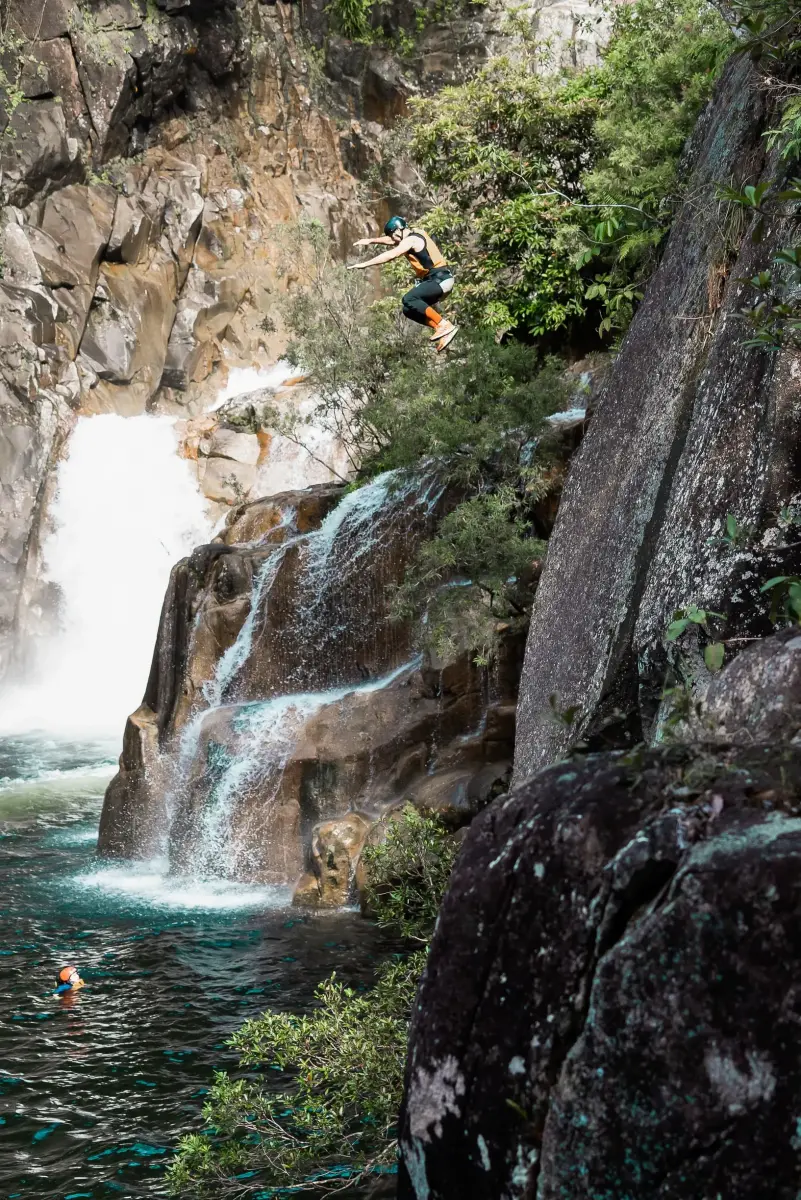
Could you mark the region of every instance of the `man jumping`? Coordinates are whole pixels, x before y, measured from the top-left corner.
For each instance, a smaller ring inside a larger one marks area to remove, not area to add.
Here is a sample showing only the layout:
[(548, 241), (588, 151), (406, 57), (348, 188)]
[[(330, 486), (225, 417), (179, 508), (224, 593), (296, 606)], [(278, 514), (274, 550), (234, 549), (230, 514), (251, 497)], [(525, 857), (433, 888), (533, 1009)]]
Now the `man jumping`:
[(433, 329), (432, 338), (438, 352), (447, 348), (459, 329), (440, 314), (435, 307), (453, 288), (454, 278), (443, 256), (431, 237), (422, 230), (409, 229), (406, 219), (393, 215), (385, 225), (383, 237), (359, 239), (354, 246), (386, 245), (392, 248), (364, 262), (351, 265), (348, 269), (355, 270), (383, 264), (405, 256), (420, 282), (405, 295), (402, 301), (404, 314), (408, 319)]

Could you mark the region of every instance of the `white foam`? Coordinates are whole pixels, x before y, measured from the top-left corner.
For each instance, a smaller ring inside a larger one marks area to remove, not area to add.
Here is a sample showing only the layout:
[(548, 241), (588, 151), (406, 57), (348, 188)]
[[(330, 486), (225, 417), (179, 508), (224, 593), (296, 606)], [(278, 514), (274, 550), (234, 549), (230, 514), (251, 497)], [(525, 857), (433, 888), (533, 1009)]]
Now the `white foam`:
[(59, 788), (75, 786), (80, 788), (89, 785), (97, 785), (107, 783), (116, 773), (119, 767), (109, 764), (102, 764), (94, 767), (84, 766), (61, 770), (57, 769), (45, 770), (30, 778), (22, 778), (0, 777), (0, 792), (21, 790), (27, 788), (39, 788), (49, 783), (56, 784)]
[(55, 529), (44, 546), (45, 579), (57, 585), (63, 598), (60, 635), (42, 648), (32, 682), (8, 690), (0, 703), (0, 732), (45, 731), (63, 734), (121, 733), (127, 714), (139, 705), (146, 683), (164, 595), (172, 565), (211, 535), (211, 528), (192, 464), (178, 456), (174, 420), (169, 417), (101, 415), (80, 418), (70, 441), (68, 458), (60, 465), (52, 515)]
[(282, 359), (272, 367), (267, 369), (245, 368), (235, 368), (230, 371), (227, 384), (209, 410), (213, 413), (230, 400), (242, 398), (261, 390), (278, 388), (288, 379), (298, 372)]
[(90, 871), (76, 875), (70, 884), (95, 892), (131, 901), (144, 903), (151, 907), (188, 911), (228, 911), (240, 909), (279, 908), (288, 906), (291, 900), (291, 889), (237, 883), (218, 878), (207, 879), (169, 874), (166, 858), (144, 862), (118, 863), (98, 867)]

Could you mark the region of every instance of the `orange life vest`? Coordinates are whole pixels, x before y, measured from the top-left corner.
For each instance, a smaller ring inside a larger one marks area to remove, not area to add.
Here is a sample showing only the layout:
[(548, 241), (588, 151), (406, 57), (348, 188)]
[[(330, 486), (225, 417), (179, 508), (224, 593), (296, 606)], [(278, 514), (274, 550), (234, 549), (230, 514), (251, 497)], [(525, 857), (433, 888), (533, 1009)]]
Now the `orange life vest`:
[(409, 230), (409, 235), (423, 239), (425, 243), (424, 249), (417, 251), (409, 250), (406, 256), (417, 278), (425, 278), (433, 271), (446, 266), (446, 261), (438, 247), (431, 237), (424, 230)]

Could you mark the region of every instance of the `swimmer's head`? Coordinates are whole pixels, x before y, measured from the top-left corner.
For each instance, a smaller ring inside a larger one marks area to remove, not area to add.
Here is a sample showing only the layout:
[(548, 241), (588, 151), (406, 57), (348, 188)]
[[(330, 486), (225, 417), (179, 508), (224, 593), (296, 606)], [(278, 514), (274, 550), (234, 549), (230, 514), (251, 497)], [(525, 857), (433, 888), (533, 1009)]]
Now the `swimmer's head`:
[(57, 986), (67, 984), (74, 986), (82, 982), (79, 972), (75, 966), (65, 966), (59, 973), (57, 980)]

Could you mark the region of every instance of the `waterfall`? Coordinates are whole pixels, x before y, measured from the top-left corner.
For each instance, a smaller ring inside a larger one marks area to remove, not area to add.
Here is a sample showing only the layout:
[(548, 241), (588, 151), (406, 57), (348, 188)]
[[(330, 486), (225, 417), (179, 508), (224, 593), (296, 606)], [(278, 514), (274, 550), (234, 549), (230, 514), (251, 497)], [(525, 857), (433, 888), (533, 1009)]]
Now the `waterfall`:
[(13, 733), (38, 730), (67, 735), (121, 732), (127, 713), (136, 708), (144, 690), (163, 598), (172, 565), (212, 534), (192, 465), (178, 457), (174, 421), (169, 417), (101, 415), (80, 417), (70, 442), (68, 457), (60, 464), (51, 515), (52, 529), (43, 548), (44, 578), (60, 590), (60, 632), (39, 647), (38, 668), (26, 685), (8, 689), (0, 702), (0, 730)]
[(321, 710), (349, 696), (383, 690), (413, 668), (408, 627), (390, 620), (388, 588), (401, 579), (419, 532), (433, 516), (443, 489), (435, 479), (419, 480), (400, 473), (388, 473), (345, 496), (316, 530), (301, 534), (291, 527), (292, 509), (284, 514), (285, 540), (265, 554), (262, 546), (243, 549), (254, 557), (250, 609), (233, 644), (219, 658), (213, 675), (201, 692), (201, 706), (185, 724), (172, 751), (172, 784), (166, 800), (170, 860), (179, 872), (202, 877), (279, 880), (284, 865), (290, 877), (300, 837), (298, 809), (288, 800), (283, 778), (309, 723)]
[(277, 693), (321, 691), (386, 673), (409, 657), (408, 629), (390, 619), (391, 591), (401, 582), (421, 532), (429, 524), (444, 490), (435, 478), (423, 480), (398, 472), (389, 472), (345, 496), (315, 531), (286, 542), (282, 551), (292, 570), (277, 570), (270, 589), (263, 589), (252, 609), (258, 653), (250, 658), (237, 692), (227, 699), (258, 700)]
[[(263, 847), (238, 820), (250, 789), (258, 789), (258, 825), (269, 823), (285, 770), (307, 722), (325, 707), (335, 704), (349, 694), (374, 692), (387, 687), (420, 664), (416, 657), (385, 676), (356, 687), (346, 686), (321, 692), (284, 695), (267, 701), (224, 707), (203, 715), (200, 726), (209, 721), (211, 732), (206, 743), (205, 782), (210, 785), (199, 810), (190, 816), (190, 829), (179, 834), (183, 845), (178, 854), (181, 870), (193, 875), (238, 879), (258, 876)], [(221, 711), (236, 741), (225, 746), (214, 741), (214, 733)], [(202, 728), (198, 732), (198, 743), (202, 737)]]

